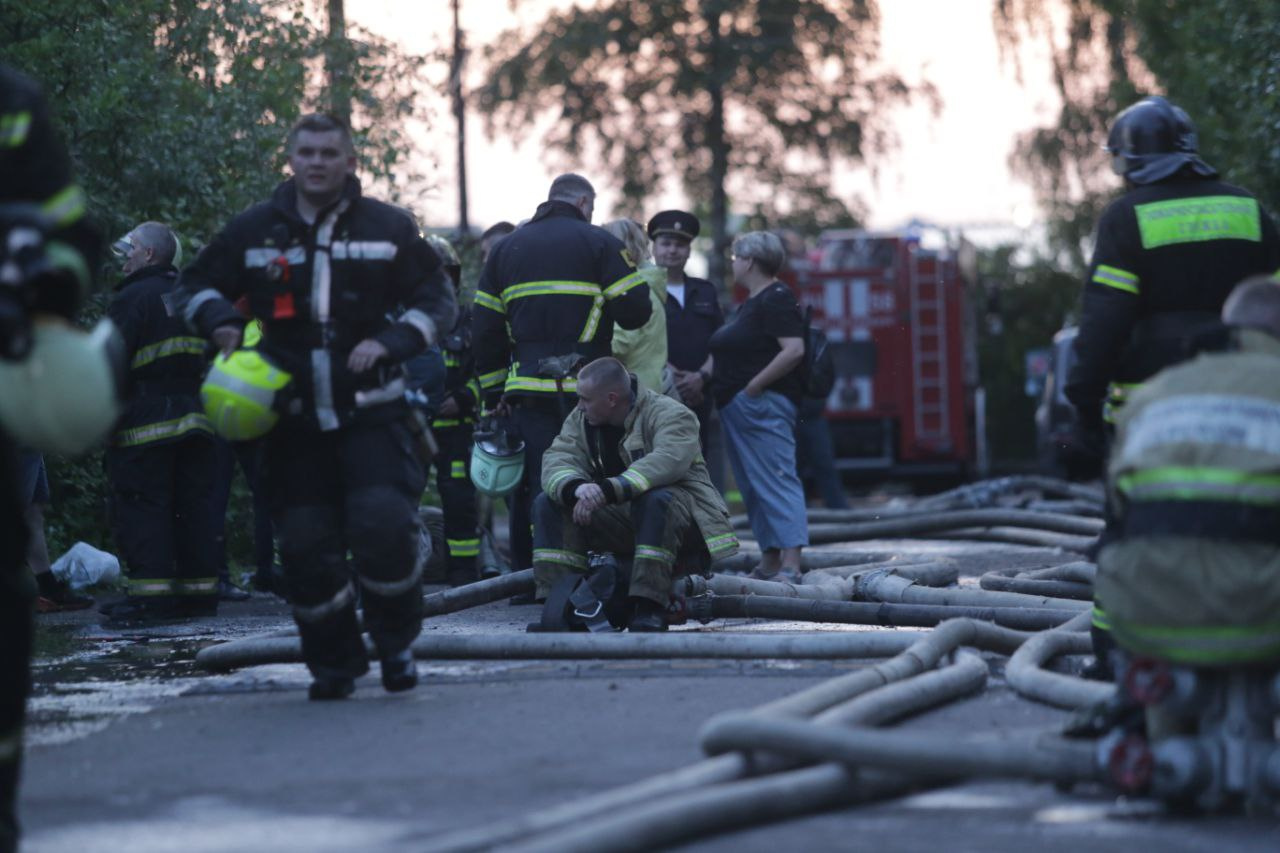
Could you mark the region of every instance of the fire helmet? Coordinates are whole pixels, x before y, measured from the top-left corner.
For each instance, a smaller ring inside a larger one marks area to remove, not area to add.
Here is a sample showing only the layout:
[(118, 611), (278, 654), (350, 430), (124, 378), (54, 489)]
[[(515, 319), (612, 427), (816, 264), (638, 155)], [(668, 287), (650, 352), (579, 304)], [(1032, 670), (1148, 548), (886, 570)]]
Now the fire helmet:
[(440, 234), (427, 234), (425, 239), (439, 257), (442, 267), (451, 278), (453, 286), (457, 288), (461, 286), (461, 275), (462, 265), (456, 251), (450, 242)]
[(474, 434), (474, 442), (470, 467), (470, 477), (477, 490), (483, 494), (494, 497), (505, 497), (515, 490), (521, 481), (524, 469), (524, 441), (491, 422), (479, 424)]
[(40, 315), (32, 320), (31, 349), (19, 360), (0, 360), (0, 428), (18, 443), (39, 451), (73, 455), (85, 452), (109, 432), (122, 410), (122, 391), (127, 371), (124, 345), (114, 325), (105, 318), (87, 332), (58, 317)]
[(1163, 97), (1151, 95), (1128, 107), (1113, 122), (1105, 149), (1112, 157), (1113, 170), (1133, 184), (1151, 184), (1167, 178), (1187, 166), (1203, 177), (1215, 177), (1218, 173), (1198, 156), (1198, 142), (1195, 128), (1186, 112)]
[(286, 397), (291, 389), (292, 376), (277, 366), (258, 350), (238, 349), (229, 356), (219, 355), (213, 363), (200, 390), (204, 410), (215, 431), (221, 436), (233, 442), (259, 438), (271, 430), (278, 421)]

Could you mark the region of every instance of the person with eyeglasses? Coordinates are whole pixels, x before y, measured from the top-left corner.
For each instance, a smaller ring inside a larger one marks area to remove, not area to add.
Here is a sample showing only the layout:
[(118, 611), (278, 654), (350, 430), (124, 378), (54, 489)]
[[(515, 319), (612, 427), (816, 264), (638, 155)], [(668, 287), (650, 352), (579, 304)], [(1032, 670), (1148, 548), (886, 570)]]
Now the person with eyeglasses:
[(713, 361), (711, 392), (720, 411), (728, 457), (756, 539), (762, 551), (762, 561), (751, 576), (762, 579), (799, 581), (801, 550), (808, 542), (803, 488), (797, 474), (794, 429), (804, 386), (798, 369), (804, 356), (804, 322), (796, 296), (777, 277), (787, 257), (780, 238), (769, 232), (757, 231), (740, 234), (733, 243), (731, 268), (734, 280), (747, 288), (749, 295), (734, 317), (712, 336), (709, 343)]

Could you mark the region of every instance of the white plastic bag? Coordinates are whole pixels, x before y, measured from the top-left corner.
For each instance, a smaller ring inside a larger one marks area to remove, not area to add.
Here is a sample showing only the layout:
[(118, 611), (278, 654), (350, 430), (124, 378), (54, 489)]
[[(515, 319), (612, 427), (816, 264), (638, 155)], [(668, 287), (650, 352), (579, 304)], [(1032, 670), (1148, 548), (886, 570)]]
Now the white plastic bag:
[(52, 564), (51, 569), (55, 576), (67, 582), (74, 589), (81, 589), (101, 583), (112, 582), (120, 577), (120, 564), (117, 557), (83, 542), (78, 542)]

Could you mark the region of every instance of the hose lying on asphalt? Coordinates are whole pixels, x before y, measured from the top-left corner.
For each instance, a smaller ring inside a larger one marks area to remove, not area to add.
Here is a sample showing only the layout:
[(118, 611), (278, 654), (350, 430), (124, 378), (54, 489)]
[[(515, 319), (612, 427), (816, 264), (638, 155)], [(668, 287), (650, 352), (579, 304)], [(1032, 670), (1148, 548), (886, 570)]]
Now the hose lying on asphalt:
[(1011, 657), (1006, 667), (1005, 676), (1010, 686), (1021, 695), (1062, 708), (1075, 709), (1102, 701), (1115, 692), (1115, 684), (1087, 680), (1044, 670), (1042, 666), (1058, 654), (1085, 654), (1092, 650), (1091, 636), (1087, 633), (1092, 615), (1087, 610), (1060, 627), (1034, 636), (1020, 647)]
[(693, 574), (685, 579), (685, 595), (696, 596), (708, 591), (722, 595), (770, 595), (779, 597), (834, 600), (849, 600), (859, 577), (872, 572), (888, 572), (926, 586), (945, 586), (958, 580), (958, 570), (951, 561), (927, 560), (918, 562), (904, 561), (899, 563), (887, 562), (861, 566), (838, 566), (827, 569), (813, 569), (804, 575), (800, 584), (774, 580), (759, 580), (740, 575), (716, 574), (708, 578)]
[[(650, 659), (851, 659), (874, 658), (897, 654), (922, 636), (916, 632), (844, 632), (789, 634), (737, 634), (685, 632), (634, 634), (549, 633), (545, 634), (477, 634), (421, 636), (411, 645), (416, 658), (424, 660)], [(197, 653), (196, 664), (207, 669), (222, 671), (247, 666), (302, 661), (300, 640), (290, 637), (240, 640), (208, 647)]]
[(1092, 584), (1072, 581), (1029, 576), (1019, 569), (1003, 569), (990, 571), (980, 577), (979, 584), (982, 589), (1078, 600), (1091, 601), (1093, 597)]
[(1018, 630), (1043, 630), (1055, 627), (1070, 620), (1078, 611), (1040, 608), (994, 607), (964, 607), (802, 599), (765, 595), (720, 595), (709, 593), (687, 600), (689, 616), (705, 623), (718, 618), (745, 618), (871, 625), (886, 627), (929, 627), (951, 618), (971, 618)]
[(808, 530), (810, 544), (846, 542), (868, 539), (909, 536), (970, 527), (1013, 527), (1084, 536), (1095, 536), (1102, 532), (1103, 524), (1099, 519), (1010, 509), (975, 509), (915, 514), (906, 517), (842, 524), (810, 524)]
[(861, 576), (853, 591), (853, 598), (859, 600), (922, 604), (945, 606), (953, 605), (987, 607), (1015, 607), (1068, 610), (1078, 612), (1091, 609), (1091, 603), (1071, 599), (1053, 598), (1010, 592), (990, 591), (972, 587), (956, 587), (940, 589), (918, 585), (906, 578), (882, 570)]
[[(905, 559), (893, 552), (849, 551), (817, 551), (809, 550), (802, 553), (801, 560), (801, 568), (807, 570), (837, 566), (848, 566), (889, 562), (900, 562)], [(716, 561), (712, 567), (717, 573), (750, 572), (759, 564), (761, 557), (759, 548), (752, 542), (743, 542), (740, 553)]]
[(1088, 536), (1080, 536), (1037, 530), (1003, 527), (989, 528), (960, 528), (937, 532), (920, 534), (920, 538), (934, 540), (953, 540), (986, 541), (1043, 548), (1052, 548), (1084, 555), (1096, 543), (1096, 537)]
[(499, 600), (533, 590), (534, 586), (533, 569), (527, 569), (426, 595), (423, 597), (424, 615), (426, 617), (450, 613)]
[(974, 508), (991, 506), (1010, 495), (1025, 492), (1038, 492), (1045, 497), (1056, 497), (1083, 501), (1101, 506), (1105, 499), (1101, 486), (1087, 486), (1041, 475), (1016, 475), (975, 482), (918, 500), (915, 505), (921, 508), (935, 509), (948, 508)]

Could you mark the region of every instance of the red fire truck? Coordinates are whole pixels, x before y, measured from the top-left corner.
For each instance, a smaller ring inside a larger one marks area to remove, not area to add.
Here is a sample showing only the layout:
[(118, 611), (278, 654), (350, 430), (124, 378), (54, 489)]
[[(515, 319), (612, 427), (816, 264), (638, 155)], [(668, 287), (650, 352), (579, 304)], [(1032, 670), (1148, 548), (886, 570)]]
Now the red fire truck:
[(975, 317), (969, 302), (972, 283), (976, 281), (976, 255), (971, 243), (949, 239), (937, 230), (914, 227), (898, 232), (843, 230), (824, 232), (807, 260), (794, 264), (792, 282), (802, 306), (812, 306), (813, 320), (829, 337), (838, 380), (825, 405), (841, 470), (888, 470), (904, 474), (963, 474), (986, 469), (982, 392), (978, 384)]

